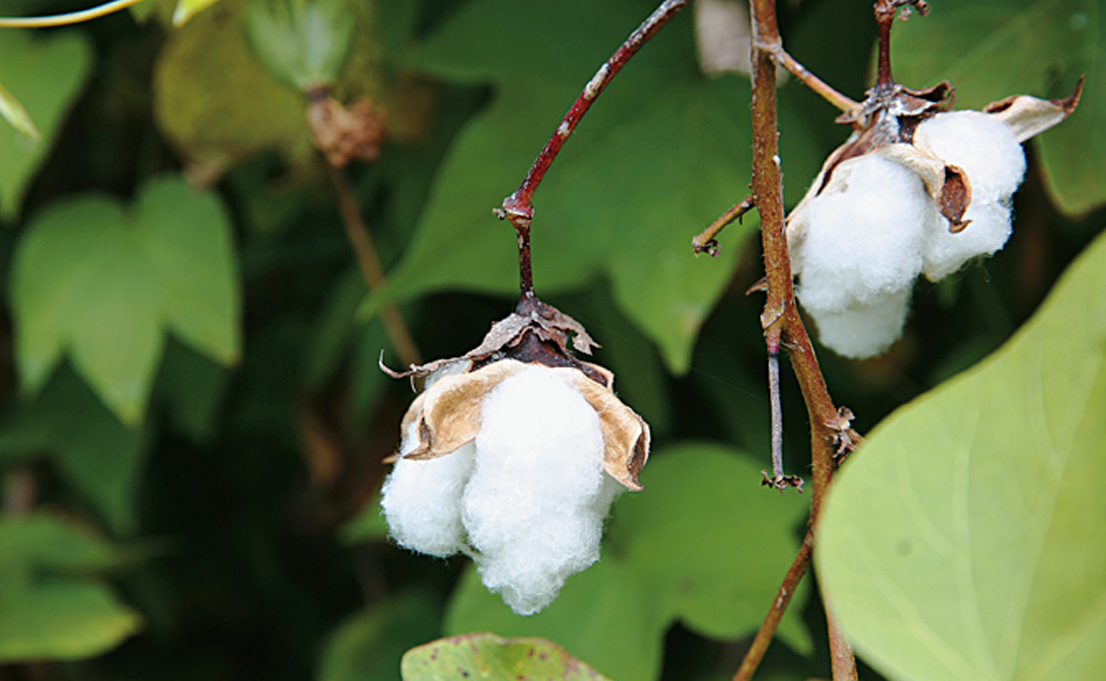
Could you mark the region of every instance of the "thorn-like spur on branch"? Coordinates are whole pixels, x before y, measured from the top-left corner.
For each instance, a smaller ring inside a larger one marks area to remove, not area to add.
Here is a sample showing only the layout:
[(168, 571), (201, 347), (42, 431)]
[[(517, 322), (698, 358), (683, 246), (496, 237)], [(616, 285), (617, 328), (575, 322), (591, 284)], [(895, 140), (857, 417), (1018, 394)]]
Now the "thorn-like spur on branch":
[(599, 69), (586, 85), (534, 162), (518, 189), (504, 200), (501, 208), (494, 209), (493, 213), (499, 218), (509, 220), (518, 234), (519, 250), (521, 295), (524, 300), (534, 297), (530, 264), (530, 223), (533, 217), (532, 197), (553, 161), (582, 118), (594, 101), (632, 56), (662, 28), (687, 4), (687, 0), (664, 0), (650, 16), (640, 25)]
[(742, 216), (754, 207), (753, 198), (751, 194), (730, 208), (695, 237), (692, 240), (693, 253), (697, 256), (705, 251), (713, 258), (721, 250), (716, 238), (723, 228), (736, 220), (740, 223)]

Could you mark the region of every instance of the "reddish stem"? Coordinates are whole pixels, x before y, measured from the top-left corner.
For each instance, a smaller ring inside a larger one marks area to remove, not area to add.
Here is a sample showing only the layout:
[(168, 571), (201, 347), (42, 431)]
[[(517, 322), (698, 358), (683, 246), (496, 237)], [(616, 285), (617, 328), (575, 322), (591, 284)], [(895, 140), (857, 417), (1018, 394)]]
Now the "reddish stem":
[(593, 102), (634, 54), (678, 13), (687, 4), (687, 0), (664, 0), (652, 14), (640, 25), (599, 69), (586, 85), (534, 162), (519, 188), (512, 194), (504, 199), (501, 209), (496, 209), (496, 215), (502, 219), (508, 219), (517, 231), (519, 243), (520, 281), (521, 297), (525, 299), (534, 297), (530, 259), (530, 223), (533, 217), (532, 196), (559, 152)]

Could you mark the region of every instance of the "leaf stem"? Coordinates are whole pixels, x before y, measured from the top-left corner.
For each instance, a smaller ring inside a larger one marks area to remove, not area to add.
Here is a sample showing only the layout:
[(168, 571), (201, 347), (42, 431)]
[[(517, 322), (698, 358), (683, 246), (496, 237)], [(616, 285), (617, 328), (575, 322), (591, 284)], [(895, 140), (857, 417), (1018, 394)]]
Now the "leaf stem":
[[(327, 163), (327, 167), (337, 195), (340, 210), (349, 240), (357, 261), (363, 279), (368, 289), (372, 290), (384, 286), (386, 279), (375, 245), (368, 229), (361, 217), (360, 210), (348, 181), (343, 171)], [(390, 303), (382, 306), (380, 316), (390, 341), (405, 365), (409, 366), (421, 364), (421, 359), (405, 321), (395, 305)]]
[(777, 63), (791, 73), (813, 91), (839, 110), (851, 117), (859, 117), (861, 110), (861, 104), (841, 93), (815, 75), (788, 53), (781, 44), (777, 44), (764, 46), (770, 52)]
[(809, 529), (793, 561), (760, 628), (754, 638), (741, 664), (733, 677), (733, 681), (749, 681), (766, 653), (781, 619), (802, 579), (810, 567), (813, 544), (813, 531)]
[[(813, 467), (813, 485), (810, 526), (814, 527), (835, 468), (833, 443), (840, 437), (841, 417), (829, 394), (810, 340), (798, 311), (794, 296), (783, 209), (782, 180), (778, 150), (778, 131), (775, 66), (772, 54), (782, 50), (773, 0), (750, 0), (753, 33), (751, 102), (753, 137), (752, 179), (753, 199), (760, 215), (762, 241), (766, 271), (767, 298), (761, 321), (771, 354), (777, 342), (786, 348), (806, 405), (811, 426), (811, 455)], [(833, 668), (835, 681), (856, 677), (851, 653), (837, 646)], [(830, 638), (840, 640), (842, 635), (833, 619), (829, 617)], [(775, 629), (779, 619), (766, 618), (763, 628)], [(838, 652), (843, 657), (841, 664), (835, 659)], [(846, 670), (849, 666), (853, 669), (851, 677)]]
[(28, 17), (0, 17), (0, 28), (41, 28), (62, 26), (86, 22), (119, 11), (143, 1), (144, 0), (113, 0), (88, 9), (55, 15)]
[(657, 8), (623, 43), (603, 64), (585, 86), (535, 160), (518, 189), (504, 200), (501, 208), (494, 210), (495, 215), (501, 219), (508, 219), (518, 234), (521, 298), (525, 300), (534, 297), (530, 259), (530, 223), (533, 217), (532, 197), (558, 153), (595, 100), (632, 56), (678, 13), (687, 4), (687, 0), (664, 0)]

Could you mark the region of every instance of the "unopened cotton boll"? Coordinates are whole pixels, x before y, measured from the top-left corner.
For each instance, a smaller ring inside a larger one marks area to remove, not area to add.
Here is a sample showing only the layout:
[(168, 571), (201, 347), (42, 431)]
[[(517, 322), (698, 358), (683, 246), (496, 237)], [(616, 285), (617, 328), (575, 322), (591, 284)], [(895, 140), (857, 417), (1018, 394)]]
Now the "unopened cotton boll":
[(806, 230), (799, 252), (792, 253), (799, 279), (798, 298), (809, 311), (828, 311), (843, 310), (851, 306), (877, 304), (889, 295), (909, 288), (922, 268), (921, 244), (927, 222), (935, 220), (936, 211), (919, 177), (901, 165), (874, 154), (844, 161), (834, 169), (829, 185), (809, 203)]
[(604, 438), (597, 413), (564, 377), (569, 370), (534, 366), (505, 380), (493, 389), (484, 402), (481, 429), (476, 441), (477, 461), (462, 502), (464, 523), (483, 582), (488, 589), (501, 593), (507, 604), (520, 614), (534, 613), (552, 601), (568, 576), (584, 569), (598, 559), (603, 520), (619, 486), (603, 472)]
[(908, 312), (911, 289), (906, 288), (882, 298), (871, 304), (855, 304), (844, 309), (834, 310), (809, 311), (817, 326), (820, 341), (844, 357), (860, 359), (874, 356), (886, 350), (900, 335)]

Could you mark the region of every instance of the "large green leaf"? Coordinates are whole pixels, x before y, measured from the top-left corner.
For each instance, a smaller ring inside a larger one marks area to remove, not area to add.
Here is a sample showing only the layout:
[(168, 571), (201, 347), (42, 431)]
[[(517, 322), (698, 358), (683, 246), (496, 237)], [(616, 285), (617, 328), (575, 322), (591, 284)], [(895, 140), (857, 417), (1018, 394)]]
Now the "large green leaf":
[(112, 547), (88, 532), (44, 514), (0, 517), (0, 662), (15, 662), (46, 659), (76, 659), (97, 655), (117, 645), (140, 627), (140, 617), (131, 609), (119, 602), (109, 586), (88, 574), (113, 566), (121, 560)]
[(70, 31), (54, 32), (44, 36), (25, 31), (3, 30), (0, 34), (0, 83), (21, 102), (42, 135), (37, 142), (6, 126), (0, 128), (0, 209), (0, 218), (10, 220), (18, 215), (28, 184), (50, 150), (66, 113), (76, 98), (90, 71), (92, 52), (83, 34)]
[(131, 211), (106, 196), (88, 195), (56, 203), (38, 215), (18, 243), (13, 262), (11, 300), (16, 325), (17, 361), (24, 389), (34, 393), (44, 385), (64, 353), (69, 354), (75, 367), (119, 418), (130, 425), (142, 421), (167, 332), (224, 365), (237, 361), (241, 337), (237, 317), (240, 304), (235, 259), (228, 220), (214, 194), (193, 192), (179, 179), (161, 178), (143, 187)]
[(527, 679), (536, 681), (606, 681), (606, 677), (599, 674), (585, 664), (573, 658), (561, 647), (544, 639), (532, 638), (504, 639), (492, 634), (481, 633), (457, 636), (429, 643), (409, 651), (402, 660), (402, 676), (404, 681), (442, 681), (460, 678), (506, 679)]
[[(753, 227), (752, 222), (728, 235), (722, 258), (696, 260), (690, 252), (690, 238), (748, 191), (750, 147), (747, 82), (733, 77), (709, 80), (697, 73), (690, 17), (677, 17), (621, 72), (587, 115), (536, 193), (533, 229), (533, 268), (538, 293), (581, 287), (604, 276), (611, 281), (617, 304), (660, 348), (670, 369), (685, 372), (699, 327), (728, 279), (742, 239)], [(400, 300), (447, 287), (508, 294), (518, 290), (515, 239), (509, 224), (497, 222), (489, 212), (514, 190), (565, 111), (598, 67), (655, 5), (634, 0), (611, 2), (512, 3), (507, 0), (477, 0), (456, 11), (410, 58), (414, 64), (442, 78), (468, 84), (491, 83), (495, 87), (492, 103), (460, 133), (443, 166), (408, 253), (391, 273), (388, 286), (371, 294), (364, 311), (371, 312), (386, 300)], [(800, 159), (810, 142), (803, 125), (783, 139)], [(813, 163), (799, 162), (787, 168), (801, 177), (814, 176)]]
[(1036, 315), (1011, 340), (981, 364), (896, 412), (875, 430), (836, 481), (818, 529), (816, 563), (825, 593), (859, 652), (895, 679), (1039, 681), (1101, 678), (1106, 668), (1106, 500), (1099, 487), (1106, 471), (1106, 236), (1101, 235), (1070, 269)]
[(1064, 213), (1082, 214), (1106, 202), (1106, 136), (1101, 133), (1106, 124), (1106, 63), (1106, 0), (980, 0), (936, 5), (930, 16), (915, 19), (894, 29), (893, 50), (895, 77), (908, 85), (923, 86), (944, 78), (956, 85), (957, 107), (977, 108), (1010, 95), (1023, 93), (1055, 99), (1069, 95), (1081, 74), (1087, 77), (1083, 100), (1071, 118), (1039, 138), (1040, 155), (1050, 194)]
[(15, 461), (43, 455), (48, 457), (66, 480), (107, 522), (118, 533), (131, 533), (136, 527), (135, 509), (139, 479), (149, 434), (149, 428), (128, 428), (110, 413), (89, 389), (67, 368), (60, 370), (33, 402), (21, 405), (0, 427), (0, 461)]
[[(658, 452), (642, 474), (646, 492), (622, 496), (605, 537), (601, 562), (569, 580), (556, 601), (541, 613), (530, 617), (516, 616), (500, 599), (482, 587), (475, 569), (468, 569), (446, 613), (446, 633), (489, 631), (512, 636), (543, 636), (564, 646), (570, 653), (615, 678), (651, 680), (659, 675), (665, 632), (676, 619), (705, 637), (731, 639), (750, 634), (757, 629), (799, 545), (795, 531), (807, 509), (805, 498), (772, 494), (759, 487), (759, 468), (737, 452), (719, 445), (693, 444)], [(809, 651), (812, 643), (794, 609), (786, 615), (779, 635), (801, 651)], [(804, 601), (800, 593), (794, 604)]]

